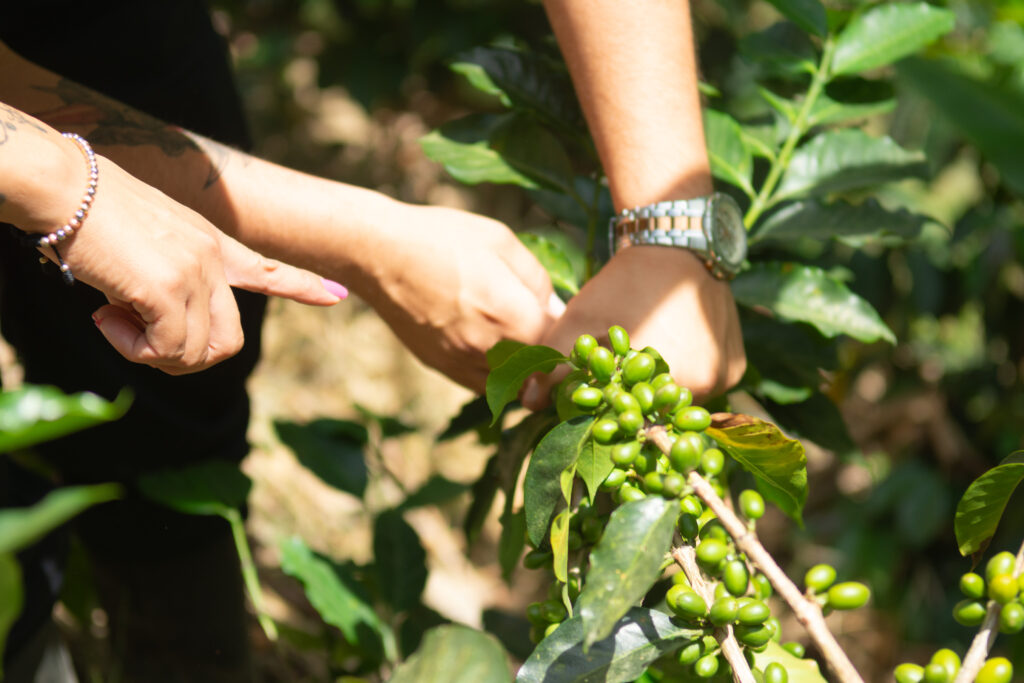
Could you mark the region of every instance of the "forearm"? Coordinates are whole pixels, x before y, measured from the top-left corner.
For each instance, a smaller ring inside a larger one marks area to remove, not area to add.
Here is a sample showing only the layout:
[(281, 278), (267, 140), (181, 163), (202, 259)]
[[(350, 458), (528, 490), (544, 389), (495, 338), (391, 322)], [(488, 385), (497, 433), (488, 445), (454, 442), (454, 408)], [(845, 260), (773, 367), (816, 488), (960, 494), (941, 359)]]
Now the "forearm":
[(546, 9), (571, 73), (585, 115), (607, 175), (616, 209), (659, 201), (706, 195), (712, 190), (702, 124), (689, 6), (687, 0), (545, 0)]
[(383, 226), (400, 224), (409, 207), (375, 192), (314, 177), (271, 164), (189, 132), (177, 129), (23, 60), (0, 44), (0, 101), (6, 101), (62, 131), (75, 131), (87, 138), (96, 150), (140, 179), (201, 214), (220, 229), (265, 255), (310, 268), (351, 285), (360, 295), (372, 282), (375, 256), (386, 247)]

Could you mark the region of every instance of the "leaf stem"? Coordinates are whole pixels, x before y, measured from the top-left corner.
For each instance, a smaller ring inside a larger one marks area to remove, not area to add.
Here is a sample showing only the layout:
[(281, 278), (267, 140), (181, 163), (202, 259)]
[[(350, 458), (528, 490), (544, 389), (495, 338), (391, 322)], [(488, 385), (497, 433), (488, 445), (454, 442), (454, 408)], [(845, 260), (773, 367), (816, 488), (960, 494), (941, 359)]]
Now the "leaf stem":
[[(688, 482), (698, 496), (717, 516), (738, 547), (769, 580), (779, 594), (789, 605), (798, 620), (804, 627), (834, 673), (839, 683), (865, 683), (826, 625), (820, 605), (804, 595), (782, 570), (756, 537), (699, 473), (693, 471), (688, 474)], [(666, 454), (671, 451), (671, 441), (663, 426), (655, 426), (647, 429), (647, 437), (652, 441)]]
[(277, 642), (278, 634), (275, 622), (266, 611), (265, 604), (256, 569), (246, 535), (244, 524), (240, 514), (237, 509), (229, 509), (221, 514), (229, 523), (239, 559), (244, 582), (259, 623), (268, 639), (273, 642)]
[[(991, 599), (988, 604), (986, 615), (965, 656), (961, 667), (953, 683), (968, 683), (975, 680), (978, 673), (984, 664), (998, 634), (998, 625), (1001, 608), (1001, 604)], [(1016, 555), (1014, 576), (1019, 576), (1024, 569), (1024, 542)]]
[(831, 64), (834, 48), (834, 42), (831, 36), (824, 41), (822, 56), (813, 76), (805, 98), (780, 151), (773, 162), (758, 194), (748, 209), (744, 219), (745, 226), (750, 230), (764, 211), (774, 205), (777, 199), (772, 196), (783, 172), (787, 169), (797, 144), (807, 130), (808, 118), (825, 85), (830, 79)]

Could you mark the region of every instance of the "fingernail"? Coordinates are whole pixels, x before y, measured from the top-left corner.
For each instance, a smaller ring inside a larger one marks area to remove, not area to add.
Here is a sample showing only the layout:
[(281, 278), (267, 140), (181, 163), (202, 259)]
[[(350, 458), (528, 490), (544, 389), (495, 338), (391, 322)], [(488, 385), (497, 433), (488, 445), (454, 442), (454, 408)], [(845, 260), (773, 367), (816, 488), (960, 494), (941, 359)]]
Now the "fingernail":
[(348, 295), (348, 290), (341, 284), (323, 277), (321, 281), (325, 290), (340, 299), (345, 299)]
[(556, 293), (552, 293), (549, 300), (549, 312), (556, 317), (560, 317), (566, 309), (566, 305)]
[(91, 316), (93, 321), (97, 328), (101, 327), (102, 319), (98, 315), (94, 314)]
[(537, 380), (531, 379), (527, 383), (522, 395), (522, 404), (529, 408), (537, 404), (540, 394), (540, 388)]

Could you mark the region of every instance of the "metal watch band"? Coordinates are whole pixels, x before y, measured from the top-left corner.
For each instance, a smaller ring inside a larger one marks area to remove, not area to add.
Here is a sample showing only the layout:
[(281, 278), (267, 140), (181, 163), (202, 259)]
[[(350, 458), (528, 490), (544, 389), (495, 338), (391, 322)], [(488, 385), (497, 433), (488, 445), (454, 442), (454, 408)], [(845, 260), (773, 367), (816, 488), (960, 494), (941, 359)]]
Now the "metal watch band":
[(685, 248), (704, 253), (708, 246), (702, 227), (703, 217), (708, 205), (707, 196), (684, 200), (666, 201), (632, 209), (625, 209), (618, 215), (612, 218), (609, 226), (610, 250), (613, 255), (619, 248), (632, 245), (650, 244)]

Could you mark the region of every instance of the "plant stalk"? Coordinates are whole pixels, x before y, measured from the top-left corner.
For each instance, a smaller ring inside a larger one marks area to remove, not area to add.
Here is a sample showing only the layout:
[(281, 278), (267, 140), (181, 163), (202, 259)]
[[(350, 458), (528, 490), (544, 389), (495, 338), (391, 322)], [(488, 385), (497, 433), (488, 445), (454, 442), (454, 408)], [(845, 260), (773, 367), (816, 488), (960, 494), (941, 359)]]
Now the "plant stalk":
[(265, 634), (270, 641), (276, 642), (278, 638), (278, 633), (275, 622), (266, 611), (265, 604), (256, 569), (246, 535), (243, 521), (238, 511), (233, 508), (223, 513), (223, 517), (229, 522), (237, 552), (245, 585), (260, 625)]
[[(715, 636), (719, 643), (723, 655), (731, 666), (735, 683), (756, 683), (748, 663), (740, 646), (736, 639), (731, 624), (716, 629)], [(673, 547), (671, 553), (672, 557), (686, 575), (691, 586), (709, 606), (714, 602), (714, 590), (704, 580), (702, 573), (696, 560), (695, 550), (691, 545), (684, 545)]]
[[(1001, 605), (992, 599), (988, 604), (986, 615), (963, 660), (962, 665), (955, 678), (953, 683), (969, 683), (974, 680), (985, 662), (998, 634), (998, 628)], [(1014, 576), (1019, 576), (1024, 569), (1024, 545), (1023, 543), (1016, 556)]]
[(807, 129), (807, 120), (819, 96), (830, 78), (831, 63), (834, 49), (834, 42), (830, 36), (824, 43), (822, 57), (813, 77), (802, 105), (783, 145), (771, 166), (758, 194), (750, 205), (744, 218), (745, 227), (750, 230), (764, 211), (774, 205), (775, 201), (772, 195), (783, 173), (788, 167), (794, 150)]
[[(815, 644), (836, 676), (837, 683), (865, 683), (826, 625), (820, 605), (804, 595), (782, 570), (756, 537), (713, 489), (709, 483), (696, 471), (691, 471), (687, 479), (697, 495), (717, 516), (738, 547), (760, 571), (766, 575), (778, 593), (788, 604)], [(655, 426), (647, 429), (647, 437), (652, 441), (666, 454), (671, 451), (671, 442), (663, 426)]]

